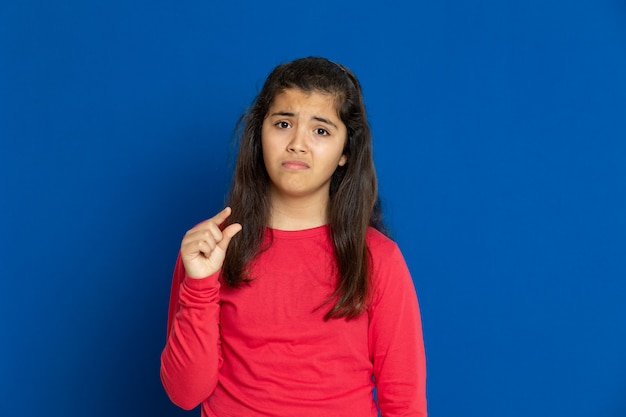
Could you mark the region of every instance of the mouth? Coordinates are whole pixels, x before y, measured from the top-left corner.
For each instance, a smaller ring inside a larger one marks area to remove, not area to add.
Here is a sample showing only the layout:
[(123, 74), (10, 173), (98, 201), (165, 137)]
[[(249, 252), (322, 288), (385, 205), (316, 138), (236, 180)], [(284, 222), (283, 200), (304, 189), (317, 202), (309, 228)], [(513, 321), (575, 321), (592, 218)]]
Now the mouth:
[(294, 170), (299, 170), (308, 169), (309, 165), (305, 162), (300, 160), (289, 160), (282, 162), (282, 166), (287, 169)]

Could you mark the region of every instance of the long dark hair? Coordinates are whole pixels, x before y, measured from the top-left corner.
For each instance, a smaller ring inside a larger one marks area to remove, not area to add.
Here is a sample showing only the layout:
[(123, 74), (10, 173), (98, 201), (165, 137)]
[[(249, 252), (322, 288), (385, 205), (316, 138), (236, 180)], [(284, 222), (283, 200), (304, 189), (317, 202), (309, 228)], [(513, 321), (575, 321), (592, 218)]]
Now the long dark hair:
[(294, 88), (307, 92), (320, 92), (334, 96), (339, 116), (348, 130), (344, 152), (347, 158), (347, 164), (338, 167), (331, 178), (327, 216), (337, 266), (338, 280), (336, 289), (328, 301), (335, 301), (334, 306), (325, 314), (325, 319), (344, 317), (350, 319), (359, 315), (364, 309), (368, 301), (370, 285), (370, 259), (366, 241), (366, 230), (370, 225), (384, 232), (381, 209), (378, 196), (377, 181), (372, 154), (372, 140), (360, 84), (354, 74), (344, 66), (320, 57), (307, 57), (277, 66), (269, 75), (262, 89), (239, 123), (239, 149), (228, 204), (233, 209), (227, 223), (239, 222), (245, 225), (229, 244), (221, 276), (231, 286), (237, 286), (254, 278), (249, 275), (248, 265), (261, 250), (270, 212), (269, 189), (270, 180), (263, 161), (261, 138), (262, 125), (275, 96), (285, 90)]

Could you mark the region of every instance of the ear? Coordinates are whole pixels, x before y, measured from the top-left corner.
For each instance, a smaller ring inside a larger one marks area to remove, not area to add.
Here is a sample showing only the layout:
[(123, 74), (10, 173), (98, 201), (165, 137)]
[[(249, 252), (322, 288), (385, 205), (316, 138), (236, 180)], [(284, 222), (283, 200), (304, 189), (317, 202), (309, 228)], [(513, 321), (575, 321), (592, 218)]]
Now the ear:
[(347, 156), (344, 154), (343, 154), (340, 159), (338, 163), (338, 166), (342, 166), (341, 167), (345, 165), (347, 161)]

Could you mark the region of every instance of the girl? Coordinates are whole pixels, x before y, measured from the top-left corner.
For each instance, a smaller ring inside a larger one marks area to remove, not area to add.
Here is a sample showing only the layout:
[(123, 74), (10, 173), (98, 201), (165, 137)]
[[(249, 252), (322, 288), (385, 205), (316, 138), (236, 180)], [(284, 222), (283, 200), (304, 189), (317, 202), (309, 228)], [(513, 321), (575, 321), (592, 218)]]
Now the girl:
[(357, 417), (382, 416), (426, 416), (425, 381), (425, 359), (418, 303), (409, 272), (397, 245), (383, 233), (372, 154), (371, 136), (359, 82), (349, 69), (323, 58), (310, 57), (277, 66), (272, 72), (245, 117), (228, 207), (185, 234), (175, 269), (170, 301), (167, 342), (161, 358), (161, 379), (171, 401), (188, 410), (201, 404), (202, 417), (283, 416), (344, 416)]

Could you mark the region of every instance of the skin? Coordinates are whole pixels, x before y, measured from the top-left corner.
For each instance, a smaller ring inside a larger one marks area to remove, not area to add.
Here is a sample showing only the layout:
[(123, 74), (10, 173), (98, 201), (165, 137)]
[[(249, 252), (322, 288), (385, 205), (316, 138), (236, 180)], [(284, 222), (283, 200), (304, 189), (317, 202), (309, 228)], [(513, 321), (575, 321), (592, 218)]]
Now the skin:
[(226, 250), (232, 238), (241, 230), (242, 226), (237, 223), (231, 224), (222, 231), (219, 227), (228, 217), (231, 213), (230, 207), (227, 207), (213, 217), (199, 224), (187, 232), (184, 237), (181, 244), (181, 257), (187, 274), (190, 278), (199, 279), (207, 277), (219, 271), (223, 264)]
[[(334, 97), (318, 92), (308, 93), (298, 89), (289, 89), (275, 96), (262, 127), (262, 143), (264, 163), (270, 178), (270, 227), (283, 230), (300, 230), (326, 224), (326, 210), (329, 198), (330, 180), (337, 167), (346, 165), (347, 159), (343, 152), (348, 131), (337, 113)], [(243, 227), (237, 223), (231, 224), (222, 231), (219, 227), (230, 215), (231, 209), (227, 207), (219, 213), (196, 226), (187, 232), (181, 244), (181, 255), (188, 277), (196, 279), (207, 277), (219, 271), (223, 264), (227, 247), (232, 239)]]
[(270, 179), (270, 199), (271, 203), (270, 226), (281, 230), (297, 230), (326, 224), (326, 210), (329, 198), (330, 180), (337, 167), (345, 165), (347, 159), (343, 152), (346, 142), (347, 130), (337, 113), (334, 96), (317, 92), (308, 93), (298, 89), (288, 89), (275, 97), (262, 126), (262, 143), (264, 163)]

